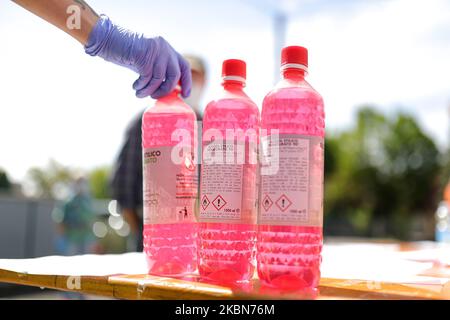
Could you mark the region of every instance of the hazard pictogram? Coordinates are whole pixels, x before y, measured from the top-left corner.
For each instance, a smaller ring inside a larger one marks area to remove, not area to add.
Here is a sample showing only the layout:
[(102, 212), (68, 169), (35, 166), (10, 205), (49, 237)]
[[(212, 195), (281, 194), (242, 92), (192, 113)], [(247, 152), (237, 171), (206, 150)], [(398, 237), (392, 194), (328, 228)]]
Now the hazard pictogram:
[(276, 202), (277, 207), (283, 212), (289, 208), (292, 204), (292, 203), (289, 198), (285, 195), (283, 194)]
[(273, 205), (273, 201), (271, 199), (268, 195), (266, 195), (263, 200), (263, 204), (262, 202), (263, 208), (266, 210), (264, 211), (268, 211), (271, 207)]
[(210, 203), (210, 202), (207, 196), (205, 194), (202, 199), (202, 206), (203, 210), (206, 210)]
[(223, 198), (221, 195), (218, 195), (212, 202), (214, 206), (218, 211), (222, 209), (227, 203)]
[(186, 206), (182, 207), (177, 207), (178, 212), (180, 216), (181, 217), (183, 218), (181, 219), (185, 219), (189, 216), (189, 212)]

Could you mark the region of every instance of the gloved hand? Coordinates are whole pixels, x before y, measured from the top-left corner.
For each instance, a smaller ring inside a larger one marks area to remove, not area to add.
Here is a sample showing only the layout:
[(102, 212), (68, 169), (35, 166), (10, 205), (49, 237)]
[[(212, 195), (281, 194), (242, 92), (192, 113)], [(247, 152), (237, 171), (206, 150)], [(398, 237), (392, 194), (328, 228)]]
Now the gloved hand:
[(177, 52), (173, 49), (169, 43), (161, 37), (149, 38), (142, 35), (125, 29), (113, 24), (107, 16), (102, 15), (91, 32), (87, 43), (85, 47), (85, 52), (92, 56), (100, 56), (106, 60), (133, 70), (140, 75), (133, 85), (137, 97), (142, 98), (148, 96), (156, 99), (168, 94), (174, 89), (181, 78), (182, 96), (187, 98), (190, 94), (192, 82), (189, 63)]

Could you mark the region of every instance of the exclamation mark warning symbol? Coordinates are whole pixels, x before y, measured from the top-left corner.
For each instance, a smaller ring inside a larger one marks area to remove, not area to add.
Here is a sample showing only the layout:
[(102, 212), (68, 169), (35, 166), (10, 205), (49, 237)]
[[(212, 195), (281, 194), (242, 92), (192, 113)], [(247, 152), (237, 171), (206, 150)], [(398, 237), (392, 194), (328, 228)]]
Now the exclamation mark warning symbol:
[(212, 201), (213, 205), (218, 211), (222, 209), (227, 203), (224, 198), (220, 195), (219, 195)]
[(276, 202), (276, 204), (281, 211), (283, 212), (287, 210), (292, 204), (291, 200), (285, 195), (283, 194)]

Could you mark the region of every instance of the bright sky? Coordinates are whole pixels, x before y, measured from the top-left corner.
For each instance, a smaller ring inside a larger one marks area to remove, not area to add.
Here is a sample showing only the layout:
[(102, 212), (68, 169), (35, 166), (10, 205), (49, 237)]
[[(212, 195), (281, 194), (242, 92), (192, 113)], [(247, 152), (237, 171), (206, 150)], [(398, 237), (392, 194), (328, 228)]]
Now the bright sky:
[[(392, 112), (403, 110), (415, 114), (423, 127), (443, 148), (449, 143), (450, 67), (450, 0), (428, 0), (345, 1), (345, 5), (339, 6), (332, 0), (303, 0), (290, 18), (286, 43), (307, 46), (310, 53), (310, 81), (325, 99), (328, 129), (344, 128), (353, 123), (357, 106), (371, 102), (384, 111)], [(124, 130), (129, 120), (151, 103), (150, 99), (136, 99), (130, 85), (137, 77), (133, 72), (85, 55), (81, 46), (63, 33), (9, 1), (0, 1), (0, 165), (16, 180), (23, 179), (29, 166), (44, 166), (50, 158), (74, 167), (89, 168), (112, 163), (122, 142)], [(261, 1), (223, 0), (219, 1), (197, 0), (190, 1), (104, 0), (88, 0), (96, 12), (108, 14), (111, 19), (125, 27), (152, 35), (163, 35), (179, 52), (199, 54), (204, 57), (209, 67), (209, 87), (203, 102), (210, 100), (218, 92), (221, 61), (227, 58), (244, 58), (248, 63), (247, 93), (259, 104), (273, 85), (274, 54), (273, 45), (273, 27), (271, 13), (266, 7), (259, 9)]]

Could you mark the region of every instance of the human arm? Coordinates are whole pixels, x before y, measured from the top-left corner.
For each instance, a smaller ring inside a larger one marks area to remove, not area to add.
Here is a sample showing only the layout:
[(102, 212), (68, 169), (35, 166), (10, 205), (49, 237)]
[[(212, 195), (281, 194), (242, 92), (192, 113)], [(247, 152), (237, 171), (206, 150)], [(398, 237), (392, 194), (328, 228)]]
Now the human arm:
[[(25, 9), (31, 12), (57, 27), (71, 36), (81, 43), (82, 45), (86, 45), (90, 34), (93, 28), (99, 19), (99, 15), (83, 0), (11, 0)], [(79, 27), (75, 22), (79, 18)], [(79, 12), (79, 17), (78, 17), (74, 16)]]

